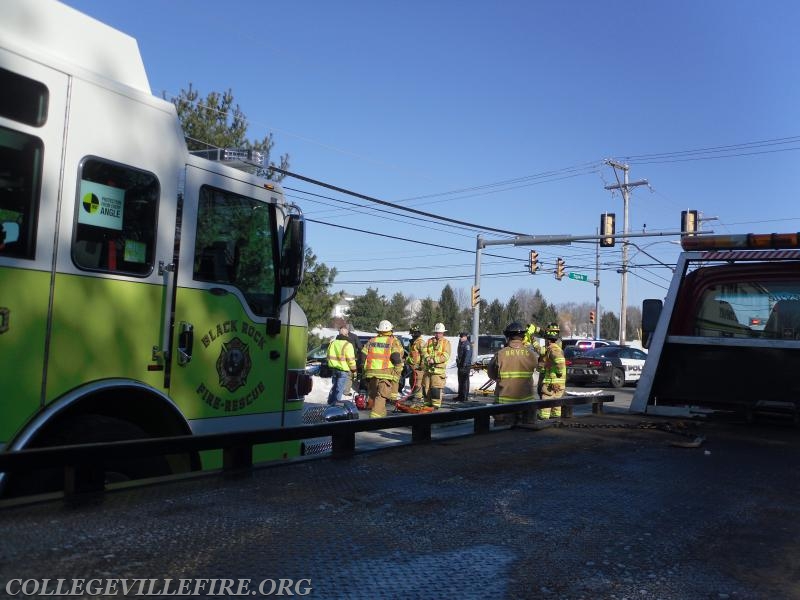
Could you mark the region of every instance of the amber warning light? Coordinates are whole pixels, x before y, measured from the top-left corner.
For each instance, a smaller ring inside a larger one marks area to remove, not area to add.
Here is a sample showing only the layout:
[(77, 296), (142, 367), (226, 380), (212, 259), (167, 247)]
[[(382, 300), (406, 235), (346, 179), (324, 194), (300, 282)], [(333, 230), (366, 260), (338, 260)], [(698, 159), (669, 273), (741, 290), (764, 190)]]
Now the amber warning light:
[(769, 234), (708, 235), (704, 236), (700, 235), (696, 236), (684, 237), (681, 241), (682, 248), (687, 251), (700, 250), (749, 249), (753, 250), (766, 249), (795, 249), (800, 248), (800, 233), (788, 233), (782, 234), (773, 233)]

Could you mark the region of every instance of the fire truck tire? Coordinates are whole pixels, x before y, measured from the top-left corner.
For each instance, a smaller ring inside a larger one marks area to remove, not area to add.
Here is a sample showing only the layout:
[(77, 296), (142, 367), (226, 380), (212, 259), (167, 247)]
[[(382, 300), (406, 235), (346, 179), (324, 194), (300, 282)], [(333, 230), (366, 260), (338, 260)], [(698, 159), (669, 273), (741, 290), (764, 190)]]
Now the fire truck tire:
[(614, 368), (611, 375), (610, 380), (611, 385), (615, 388), (620, 388), (624, 386), (625, 382), (625, 376), (623, 370), (618, 368)]
[[(36, 441), (31, 447), (44, 447), (84, 443), (94, 443), (148, 438), (152, 436), (135, 424), (118, 418), (94, 414), (74, 416), (63, 422), (56, 431)], [(155, 456), (116, 460), (106, 466), (104, 483), (114, 483), (145, 478), (162, 476), (171, 474), (170, 464), (165, 457)], [(30, 495), (63, 490), (63, 469), (43, 469), (35, 472), (10, 477), (6, 491), (8, 496)]]

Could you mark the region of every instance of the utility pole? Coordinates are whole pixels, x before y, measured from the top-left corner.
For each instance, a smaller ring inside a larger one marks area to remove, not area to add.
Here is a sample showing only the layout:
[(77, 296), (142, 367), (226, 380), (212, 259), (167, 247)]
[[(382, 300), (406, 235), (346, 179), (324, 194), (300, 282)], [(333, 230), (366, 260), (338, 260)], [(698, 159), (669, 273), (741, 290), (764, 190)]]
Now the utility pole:
[[(604, 162), (613, 168), (618, 183), (615, 185), (604, 186), (606, 190), (621, 190), (624, 205), (623, 220), (623, 234), (627, 236), (629, 229), (629, 206), (630, 188), (642, 185), (648, 185), (648, 180), (640, 180), (629, 183), (629, 165), (620, 163), (609, 159)], [(624, 237), (622, 248), (621, 291), (620, 325), (619, 332), (619, 342), (622, 346), (625, 342), (627, 304), (627, 274), (628, 246), (627, 239)], [(624, 180), (620, 184), (617, 169), (623, 170)]]

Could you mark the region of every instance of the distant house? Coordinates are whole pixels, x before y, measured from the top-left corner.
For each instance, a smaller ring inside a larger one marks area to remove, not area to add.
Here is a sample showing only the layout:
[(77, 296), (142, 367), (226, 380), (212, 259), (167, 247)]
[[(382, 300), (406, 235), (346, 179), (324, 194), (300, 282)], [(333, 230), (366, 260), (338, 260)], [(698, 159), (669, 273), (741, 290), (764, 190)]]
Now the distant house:
[(355, 297), (354, 295), (344, 292), (341, 299), (334, 305), (332, 310), (331, 317), (335, 319), (342, 319), (346, 322), (351, 304)]

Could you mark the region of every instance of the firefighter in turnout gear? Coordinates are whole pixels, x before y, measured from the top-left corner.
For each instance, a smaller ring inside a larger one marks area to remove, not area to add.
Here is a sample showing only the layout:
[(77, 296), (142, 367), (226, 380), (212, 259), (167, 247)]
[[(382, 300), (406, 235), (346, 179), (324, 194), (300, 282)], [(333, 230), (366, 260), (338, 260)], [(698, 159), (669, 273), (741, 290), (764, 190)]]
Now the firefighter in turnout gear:
[[(544, 332), (546, 347), (539, 374), (541, 382), (539, 393), (541, 399), (545, 400), (563, 397), (566, 385), (566, 366), (562, 348), (558, 343), (560, 329), (556, 323), (551, 323)], [(540, 419), (561, 418), (561, 407), (541, 408), (538, 413)]]
[(434, 335), (426, 343), (423, 361), (424, 369), (423, 388), (426, 405), (437, 409), (441, 408), (444, 387), (446, 382), (446, 367), (451, 357), (451, 344), (444, 336), (446, 329), (443, 323), (436, 323), (434, 327)]
[(537, 335), (541, 333), (541, 328), (531, 322), (526, 328), (523, 340), (523, 344), (532, 348), (540, 357), (544, 354), (544, 350), (538, 340)]
[(393, 325), (387, 320), (382, 320), (376, 329), (377, 335), (369, 340), (362, 348), (364, 359), (363, 375), (367, 388), (368, 399), (367, 406), (370, 410), (370, 418), (383, 417), (387, 416), (386, 403), (395, 401), (399, 377), (403, 367), (402, 358), (404, 350), (399, 339), (392, 335)]
[[(490, 378), (495, 380), (495, 403), (502, 404), (534, 400), (533, 375), (539, 364), (539, 354), (523, 342), (526, 330), (525, 326), (518, 322), (511, 322), (503, 332), (507, 340), (507, 345), (496, 353), (488, 365), (487, 373)], [(515, 418), (511, 415), (495, 415), (495, 425), (513, 425)], [(522, 415), (523, 423), (532, 421), (533, 414)]]
[(424, 396), (422, 387), (424, 376), (423, 358), (425, 353), (425, 341), (421, 336), (421, 331), (418, 325), (412, 325), (410, 328), (411, 341), (407, 358), (407, 363), (413, 371), (412, 387), (411, 396), (413, 400), (422, 401)]

